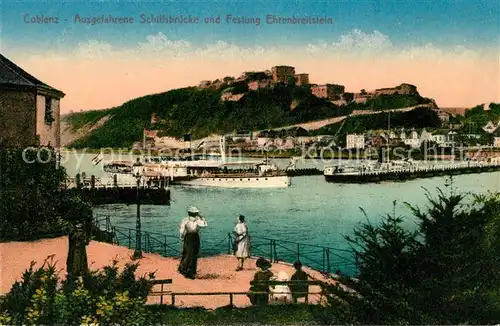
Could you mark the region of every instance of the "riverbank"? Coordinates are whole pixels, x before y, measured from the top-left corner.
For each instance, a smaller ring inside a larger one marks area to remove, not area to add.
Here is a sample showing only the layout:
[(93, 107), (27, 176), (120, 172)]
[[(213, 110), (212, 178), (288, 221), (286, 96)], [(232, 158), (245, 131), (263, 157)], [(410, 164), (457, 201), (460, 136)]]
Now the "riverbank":
[[(227, 151), (226, 157), (239, 158), (260, 158), (281, 159), (298, 158), (308, 160), (322, 159), (325, 160), (332, 160), (336, 159), (343, 160), (353, 160), (370, 159), (375, 160), (379, 158), (379, 153), (361, 150), (314, 150), (303, 152), (299, 150), (276, 150), (272, 151), (254, 150), (243, 150), (235, 148)], [(111, 154), (115, 157), (120, 157), (125, 160), (127, 155), (144, 156), (181, 156), (188, 155), (188, 152), (180, 150), (159, 150), (149, 149), (145, 150), (137, 149), (115, 148), (93, 149), (77, 149), (65, 148), (61, 151), (62, 155), (75, 154), (92, 154), (96, 156), (101, 153), (104, 154)], [(453, 160), (466, 157), (464, 153), (451, 153), (448, 151), (438, 154), (432, 153), (426, 154), (417, 149), (403, 150), (398, 151), (394, 150), (389, 153), (391, 159), (398, 160), (410, 158), (414, 160), (427, 160), (438, 161)], [(211, 152), (193, 151), (192, 155), (213, 155)], [(385, 151), (385, 149), (380, 149), (380, 151)], [(494, 153), (498, 150), (492, 150)]]
[[(230, 255), (224, 255), (200, 258), (198, 262), (198, 273), (197, 278), (193, 280), (185, 278), (177, 272), (179, 258), (168, 258), (155, 254), (144, 253), (143, 258), (139, 260), (139, 266), (136, 275), (144, 275), (154, 271), (156, 279), (172, 279), (173, 283), (166, 286), (166, 290), (179, 293), (210, 292), (245, 292), (249, 290), (251, 281), (256, 270), (255, 264), (256, 258), (247, 259), (244, 270), (236, 273), (235, 268), (237, 264), (236, 259)], [(36, 262), (35, 268), (40, 266), (48, 256), (53, 256), (62, 279), (66, 272), (66, 261), (68, 249), (68, 240), (66, 236), (58, 238), (27, 242), (16, 242), (0, 243), (0, 295), (8, 292), (15, 281), (19, 280), (32, 261)], [(95, 241), (91, 241), (87, 248), (89, 265), (91, 269), (99, 269), (111, 263), (113, 259), (117, 259), (119, 268), (123, 268), (126, 263), (132, 261), (133, 250), (123, 247)], [(175, 304), (179, 307), (202, 307), (208, 309), (213, 309), (229, 305), (229, 294), (200, 296), (196, 295), (176, 295)], [(294, 270), (290, 264), (282, 263), (273, 263), (271, 270), (275, 275), (282, 270), (291, 276)], [(251, 304), (245, 295), (236, 295), (233, 302), (236, 307), (247, 307)], [(323, 281), (328, 281), (320, 272), (307, 268), (303, 268), (312, 278)], [(159, 304), (160, 297), (148, 297), (148, 304)], [(317, 303), (320, 297), (316, 295), (310, 298), (310, 303)], [(167, 304), (171, 303), (171, 297), (167, 295), (162, 301)], [(318, 286), (310, 286), (310, 292), (319, 292)]]

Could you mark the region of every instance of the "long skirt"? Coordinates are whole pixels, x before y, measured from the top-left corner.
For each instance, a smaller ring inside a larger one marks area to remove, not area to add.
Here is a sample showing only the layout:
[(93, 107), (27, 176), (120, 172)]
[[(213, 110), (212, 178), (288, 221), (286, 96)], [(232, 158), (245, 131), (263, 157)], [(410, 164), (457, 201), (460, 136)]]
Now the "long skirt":
[(187, 233), (184, 238), (182, 256), (178, 269), (179, 273), (189, 278), (194, 278), (196, 274), (197, 268), (197, 261), (200, 248), (200, 239), (198, 233)]
[(248, 235), (241, 240), (236, 244), (235, 253), (234, 253), (237, 258), (246, 258), (250, 257), (251, 253), (251, 248), (250, 239)]

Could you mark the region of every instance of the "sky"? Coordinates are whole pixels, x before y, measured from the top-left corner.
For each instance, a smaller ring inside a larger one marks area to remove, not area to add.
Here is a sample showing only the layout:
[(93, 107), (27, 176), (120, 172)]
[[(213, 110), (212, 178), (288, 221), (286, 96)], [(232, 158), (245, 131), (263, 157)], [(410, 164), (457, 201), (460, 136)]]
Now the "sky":
[[(383, 1), (361, 0), (292, 1), (288, 0), (247, 1), (59, 1), (55, 0), (23, 1), (3, 0), (0, 4), (0, 52), (39, 79), (67, 93), (61, 104), (62, 112), (107, 108), (119, 105), (135, 97), (198, 84), (202, 80), (212, 80), (226, 76), (238, 76), (244, 71), (264, 70), (276, 65), (293, 65), (297, 73), (308, 73), (311, 83), (337, 83), (345, 85), (347, 91), (354, 92), (398, 85), (404, 82), (416, 85), (421, 95), (434, 98), (441, 107), (470, 107), (480, 103), (500, 101), (500, 2), (496, 0), (432, 0)], [(321, 18), (327, 23), (291, 24), (278, 23), (270, 17)], [(180, 23), (151, 23), (151, 16), (168, 18), (181, 16), (187, 21)], [(96, 19), (109, 16), (123, 19), (122, 23), (102, 23)], [(204, 18), (212, 18), (212, 22), (205, 22)]]

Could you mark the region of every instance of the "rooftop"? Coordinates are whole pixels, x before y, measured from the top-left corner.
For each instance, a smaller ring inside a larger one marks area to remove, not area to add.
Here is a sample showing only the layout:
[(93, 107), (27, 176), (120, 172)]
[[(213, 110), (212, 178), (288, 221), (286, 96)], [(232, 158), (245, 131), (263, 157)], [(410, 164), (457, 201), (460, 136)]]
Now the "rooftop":
[(49, 91), (60, 97), (64, 97), (65, 94), (61, 91), (54, 88), (46, 84), (33, 76), (21, 68), (1, 54), (0, 55), (0, 86), (11, 86), (28, 87), (32, 87)]

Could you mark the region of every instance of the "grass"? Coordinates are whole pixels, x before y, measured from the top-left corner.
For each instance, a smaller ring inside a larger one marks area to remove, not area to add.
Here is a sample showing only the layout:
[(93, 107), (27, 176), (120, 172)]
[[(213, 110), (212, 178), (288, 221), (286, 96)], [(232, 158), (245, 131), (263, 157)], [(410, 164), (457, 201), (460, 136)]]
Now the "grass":
[(167, 306), (154, 305), (147, 307), (151, 319), (151, 323), (170, 325), (194, 325), (217, 324), (255, 324), (278, 325), (303, 324), (312, 325), (327, 324), (327, 314), (325, 308), (313, 305), (298, 304), (294, 305), (272, 305), (260, 307), (255, 306), (244, 308), (224, 307), (213, 310), (207, 310), (203, 308), (175, 308)]

